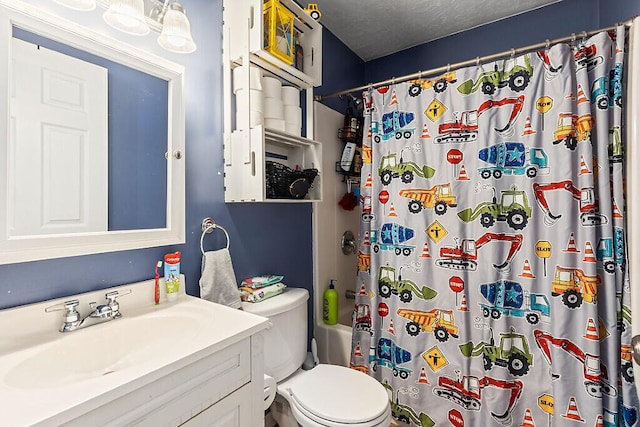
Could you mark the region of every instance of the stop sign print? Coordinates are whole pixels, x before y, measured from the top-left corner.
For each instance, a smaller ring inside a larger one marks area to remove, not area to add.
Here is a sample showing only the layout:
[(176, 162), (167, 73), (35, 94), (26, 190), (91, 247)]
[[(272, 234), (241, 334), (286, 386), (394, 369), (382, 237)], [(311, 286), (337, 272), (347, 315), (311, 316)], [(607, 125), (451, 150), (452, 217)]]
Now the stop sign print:
[(463, 159), (463, 154), (460, 150), (456, 149), (452, 149), (447, 152), (447, 156), (446, 157), (448, 162), (455, 165), (460, 163)]
[(389, 199), (390, 196), (388, 192), (389, 191), (383, 190), (379, 193), (379, 200), (383, 205), (387, 203)]
[(461, 413), (458, 410), (452, 409), (448, 412), (448, 418), (451, 423), (454, 427), (464, 427), (464, 420)]
[(464, 280), (461, 278), (457, 276), (452, 276), (449, 280), (449, 286), (452, 291), (456, 293), (462, 292), (464, 289)]
[(383, 302), (380, 302), (378, 306), (378, 312), (379, 316), (384, 317), (386, 317), (389, 313), (389, 308), (387, 304)]

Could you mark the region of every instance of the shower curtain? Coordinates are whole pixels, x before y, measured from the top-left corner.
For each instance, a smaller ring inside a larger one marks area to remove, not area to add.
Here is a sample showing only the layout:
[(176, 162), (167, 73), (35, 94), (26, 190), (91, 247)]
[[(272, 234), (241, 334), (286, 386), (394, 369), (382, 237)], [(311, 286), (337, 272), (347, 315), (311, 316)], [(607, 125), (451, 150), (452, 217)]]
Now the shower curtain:
[(364, 93), (366, 138), (363, 143), (359, 267), (353, 323), (351, 367), (377, 378), (388, 391), (394, 418), (412, 425), (501, 426), (631, 426), (637, 423), (638, 405), (631, 361), (631, 318), (625, 244), (624, 149), (624, 82), (625, 28), (487, 64), (447, 72), (433, 79), (422, 79), (370, 90)]

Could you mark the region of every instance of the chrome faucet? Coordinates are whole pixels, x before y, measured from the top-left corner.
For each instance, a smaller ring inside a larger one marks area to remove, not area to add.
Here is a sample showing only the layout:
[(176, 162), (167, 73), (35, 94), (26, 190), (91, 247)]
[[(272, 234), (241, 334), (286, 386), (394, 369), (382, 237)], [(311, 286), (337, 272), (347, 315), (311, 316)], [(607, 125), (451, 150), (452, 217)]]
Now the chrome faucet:
[(108, 300), (106, 304), (97, 305), (97, 302), (90, 302), (89, 306), (91, 310), (86, 316), (82, 317), (76, 308), (79, 306), (79, 299), (74, 299), (46, 308), (44, 312), (60, 311), (64, 310), (63, 322), (59, 330), (61, 332), (69, 332), (96, 324), (104, 322), (122, 317), (119, 304), (117, 300), (118, 297), (131, 293), (131, 289), (127, 291), (112, 291), (105, 294), (105, 298)]

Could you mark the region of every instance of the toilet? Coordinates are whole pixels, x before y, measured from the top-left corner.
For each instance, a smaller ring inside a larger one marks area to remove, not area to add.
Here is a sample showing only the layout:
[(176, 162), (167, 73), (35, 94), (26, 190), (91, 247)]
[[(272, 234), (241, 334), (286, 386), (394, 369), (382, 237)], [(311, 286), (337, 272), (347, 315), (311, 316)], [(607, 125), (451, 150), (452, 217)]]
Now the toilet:
[(380, 426), (388, 427), (391, 421), (391, 411), (389, 397), (386, 390), (378, 381), (363, 373), (343, 366), (320, 364), (309, 370), (303, 370), (302, 366), (307, 354), (307, 301), (310, 295), (306, 289), (286, 288), (282, 294), (258, 303), (242, 303), (242, 310), (268, 318), (273, 325), (264, 332), (264, 347), (265, 379), (272, 377), (277, 384), (274, 400), (270, 407), (272, 415), (280, 427), (375, 427)]

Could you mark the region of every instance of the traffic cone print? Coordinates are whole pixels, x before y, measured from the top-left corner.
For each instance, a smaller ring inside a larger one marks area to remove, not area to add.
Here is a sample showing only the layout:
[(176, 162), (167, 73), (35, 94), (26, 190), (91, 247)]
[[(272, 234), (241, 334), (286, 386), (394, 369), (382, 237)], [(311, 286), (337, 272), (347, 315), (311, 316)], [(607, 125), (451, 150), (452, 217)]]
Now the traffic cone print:
[(594, 427), (604, 427), (603, 417), (602, 415), (598, 415), (596, 421), (594, 425)]
[(583, 258), (583, 262), (591, 262), (595, 263), (597, 261), (594, 254), (592, 246), (590, 242), (591, 241), (586, 241), (585, 244), (585, 254)]
[(365, 296), (367, 295), (366, 288), (364, 284), (365, 283), (363, 283), (360, 288), (358, 296)]
[(580, 168), (579, 176), (583, 175), (590, 174), (592, 173), (590, 169), (588, 167), (586, 163), (583, 155), (581, 155)]
[(390, 323), (387, 332), (392, 335), (395, 335), (394, 327), (393, 323), (393, 319), (390, 319)]
[(369, 231), (365, 231), (364, 235), (363, 244), (365, 246), (370, 246), (370, 242)]
[(581, 85), (579, 83), (578, 85), (578, 92), (577, 90), (578, 97), (577, 102), (578, 104), (586, 102), (589, 102), (589, 100), (586, 96), (584, 91), (583, 90)]
[(429, 251), (428, 244), (428, 242), (425, 242), (422, 253), (420, 257), (423, 258), (431, 258)]
[(523, 423), (519, 426), (522, 427), (536, 427), (531, 412), (529, 408), (526, 408), (523, 420)]
[(524, 130), (521, 136), (523, 136), (532, 135), (536, 133), (531, 124), (531, 121), (529, 116), (527, 116), (525, 122)]
[(430, 134), (429, 134), (427, 125), (426, 122), (423, 126), (422, 135), (421, 133), (421, 138), (424, 139), (431, 138)]
[(372, 187), (372, 185), (373, 183), (371, 174), (369, 173), (366, 179), (365, 183), (365, 187), (369, 187), (368, 188)]
[(567, 248), (563, 250), (563, 252), (568, 253), (581, 253), (579, 252), (581, 251), (577, 250), (573, 232), (571, 232), (570, 235), (568, 243)]
[(575, 97), (573, 93), (571, 93), (567, 95), (566, 94), (565, 99), (566, 99), (574, 101), (575, 99)]
[(469, 181), (470, 179), (467, 174), (466, 170), (463, 164), (460, 164), (460, 170), (457, 178), (456, 179), (460, 181)]
[(390, 208), (388, 216), (391, 217), (396, 217), (398, 216), (396, 210), (395, 210), (393, 202), (390, 203)]
[(392, 95), (391, 100), (389, 105), (397, 105), (398, 103), (397, 97), (395, 89), (392, 90)]
[(585, 334), (584, 333), (583, 337), (590, 340), (599, 341), (599, 336), (594, 319), (592, 318), (588, 318)]
[(353, 356), (356, 357), (363, 357), (363, 354), (361, 350), (360, 342), (358, 341), (355, 346)]
[(456, 309), (459, 311), (465, 312), (469, 311), (467, 304), (466, 297), (466, 296), (463, 292), (462, 297), (459, 307)]
[(525, 259), (522, 273), (518, 276), (521, 277), (534, 279), (535, 277), (532, 272), (530, 264), (528, 259)]
[(617, 204), (614, 198), (613, 205), (613, 218), (623, 219), (623, 216), (617, 205)]
[(575, 397), (571, 396), (570, 399), (567, 410), (567, 413), (560, 415), (564, 418), (575, 421), (584, 423), (585, 421), (581, 416), (576, 402)]
[(420, 375), (418, 380), (416, 380), (416, 383), (421, 384), (429, 384), (428, 377), (427, 379), (425, 367), (421, 367)]

